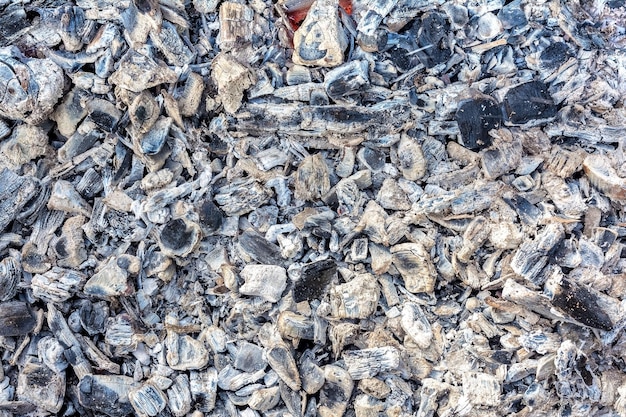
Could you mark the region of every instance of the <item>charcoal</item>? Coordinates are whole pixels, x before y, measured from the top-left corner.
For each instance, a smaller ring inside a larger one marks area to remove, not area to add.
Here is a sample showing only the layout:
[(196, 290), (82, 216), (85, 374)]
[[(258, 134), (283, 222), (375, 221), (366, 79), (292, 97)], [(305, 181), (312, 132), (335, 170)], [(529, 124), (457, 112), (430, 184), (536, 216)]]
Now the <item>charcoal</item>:
[(318, 299), (324, 296), (329, 285), (336, 275), (337, 265), (332, 259), (328, 259), (308, 264), (303, 266), (299, 280), (294, 284), (294, 300), (297, 302)]
[(345, 96), (349, 96), (354, 94), (369, 83), (368, 64), (366, 61), (355, 61), (341, 66), (326, 73), (325, 80), (325, 88), (328, 95), (331, 99), (336, 100)]
[(261, 235), (251, 230), (247, 230), (239, 237), (239, 246), (243, 252), (258, 262), (265, 264), (276, 265), (282, 265), (283, 259), (280, 250), (278, 246), (268, 241)]
[(200, 223), (201, 227), (203, 227), (210, 233), (216, 232), (222, 225), (224, 220), (224, 216), (222, 212), (212, 201), (207, 199), (202, 202), (199, 209)]
[(625, 337), (626, 138), (625, 1), (419, 0), (192, 0), (0, 1), (0, 416), (274, 417), (477, 416), (626, 416)]
[(20, 177), (10, 170), (5, 168), (0, 171), (0, 194), (2, 197), (0, 200), (0, 229), (4, 230), (14, 218), (18, 216), (22, 208), (34, 197), (37, 190), (37, 184), (35, 179), (31, 177)]
[(488, 131), (499, 128), (502, 122), (502, 117), (500, 109), (495, 102), (489, 99), (472, 99), (460, 103), (455, 118), (459, 126), (464, 146), (472, 150), (478, 150), (486, 148), (490, 146), (492, 141)]
[(64, 404), (65, 391), (66, 387), (65, 380), (65, 372), (58, 373), (48, 367), (44, 364), (33, 361), (29, 361), (24, 366), (19, 375), (16, 392), (17, 396), (20, 400), (28, 401), (38, 407), (52, 413), (58, 413)]
[(527, 21), (526, 15), (520, 6), (521, 4), (521, 0), (515, 0), (510, 2), (503, 7), (498, 14), (498, 16), (505, 28), (513, 28), (522, 27), (527, 24), (528, 20)]
[(539, 81), (533, 81), (515, 87), (508, 91), (503, 101), (503, 105), (505, 110), (508, 121), (514, 124), (523, 124), (536, 119), (546, 119), (554, 117), (557, 112), (557, 108), (545, 84)]
[(119, 417), (127, 415), (132, 412), (132, 407), (128, 399), (128, 391), (137, 384), (129, 377), (110, 375), (86, 375), (79, 383), (77, 387), (78, 393), (78, 398), (82, 406), (94, 411), (105, 414), (112, 417)]
[(527, 224), (536, 224), (540, 218), (542, 214), (541, 210), (534, 205), (522, 196), (520, 195), (516, 195), (509, 198), (505, 198), (505, 200), (517, 213), (522, 221)]
[(409, 55), (409, 51), (403, 48), (397, 47), (393, 47), (387, 51), (391, 60), (398, 70), (404, 72), (408, 71), (420, 64), (419, 56), (415, 55)]
[(180, 219), (175, 219), (170, 221), (162, 228), (159, 240), (162, 250), (169, 254), (177, 256), (184, 256), (191, 252), (199, 242), (201, 238), (201, 233), (197, 224)]
[(573, 56), (571, 49), (566, 43), (562, 42), (557, 42), (550, 45), (545, 49), (541, 52), (540, 59), (542, 65), (549, 69), (555, 69), (567, 61), (567, 59)]
[(34, 329), (36, 323), (35, 316), (28, 304), (18, 301), (8, 301), (0, 304), (0, 336), (17, 336), (26, 335)]
[(573, 283), (566, 279), (562, 279), (561, 283), (554, 283), (555, 287), (550, 289), (552, 292), (552, 297), (551, 301), (554, 306), (560, 309), (569, 316), (575, 320), (587, 326), (607, 331), (609, 331), (613, 328), (613, 324), (610, 318), (600, 305), (597, 295), (586, 288)]
[(418, 53), (420, 61), (428, 68), (447, 61), (450, 57), (452, 53), (447, 43), (447, 37), (450, 30), (450, 26), (447, 17), (444, 13), (436, 12), (431, 12), (422, 18), (419, 28), (419, 34), (417, 37), (418, 48), (425, 48)]
[(0, 46), (4, 47), (10, 45), (17, 36), (31, 26), (31, 24), (27, 18), (26, 11), (18, 4), (12, 4), (4, 10), (2, 18), (0, 20)]
[(375, 172), (382, 170), (385, 164), (386, 157), (384, 152), (378, 149), (364, 147), (357, 155), (358, 159), (369, 169)]

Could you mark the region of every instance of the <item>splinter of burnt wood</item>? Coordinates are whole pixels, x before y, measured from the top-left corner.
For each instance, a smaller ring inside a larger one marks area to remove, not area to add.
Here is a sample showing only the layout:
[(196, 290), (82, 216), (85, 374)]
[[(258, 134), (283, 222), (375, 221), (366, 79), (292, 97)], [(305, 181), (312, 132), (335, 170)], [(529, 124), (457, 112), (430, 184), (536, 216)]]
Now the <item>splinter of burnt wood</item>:
[(299, 136), (323, 136), (332, 133), (341, 135), (365, 132), (374, 127), (378, 131), (392, 132), (402, 126), (410, 116), (408, 103), (403, 100), (391, 100), (381, 102), (370, 107), (333, 105), (325, 106), (307, 106), (288, 104), (277, 104), (273, 105), (259, 104), (248, 104), (236, 115), (236, 121), (229, 128), (236, 131), (257, 135), (270, 133), (274, 132)]

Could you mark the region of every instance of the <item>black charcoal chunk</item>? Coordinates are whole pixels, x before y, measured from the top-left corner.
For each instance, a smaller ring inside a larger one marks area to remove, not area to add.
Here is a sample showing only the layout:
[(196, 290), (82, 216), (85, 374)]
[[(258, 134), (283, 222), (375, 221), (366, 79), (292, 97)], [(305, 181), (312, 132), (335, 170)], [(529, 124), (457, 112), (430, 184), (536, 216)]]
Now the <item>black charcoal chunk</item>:
[(112, 132), (117, 125), (119, 120), (115, 115), (99, 109), (94, 111), (90, 115), (91, 120), (99, 127), (105, 131)]
[[(16, 394), (18, 399), (30, 402), (42, 410), (56, 414), (62, 408), (64, 400), (66, 388), (65, 372), (56, 372), (44, 364), (30, 357), (24, 365), (20, 367), (20, 372), (17, 381), (17, 385)], [(48, 415), (48, 413), (38, 414), (41, 415)]]
[(319, 410), (325, 411), (319, 415), (343, 415), (345, 411), (351, 395), (354, 383), (347, 371), (340, 367), (333, 365), (326, 365), (324, 369), (326, 380), (319, 394), (320, 401)]
[(128, 399), (128, 393), (135, 384), (132, 378), (123, 376), (113, 375), (86, 375), (79, 383), (77, 388), (78, 398), (81, 405), (96, 412), (104, 414), (113, 417), (121, 417), (133, 414), (133, 409)]
[(470, 99), (461, 102), (455, 116), (463, 141), (463, 145), (472, 150), (481, 150), (491, 145), (492, 140), (489, 135), (489, 131), (500, 127), (502, 120), (502, 115), (500, 109), (494, 100), (486, 99)]
[(566, 43), (562, 42), (557, 42), (550, 45), (543, 50), (540, 55), (540, 61), (543, 66), (548, 69), (555, 69), (567, 61), (573, 54), (570, 48)]
[(513, 88), (508, 91), (504, 99), (503, 104), (508, 121), (514, 124), (523, 124), (533, 120), (550, 118), (555, 116), (557, 112), (557, 107), (549, 93), (546, 85), (540, 81), (532, 81)]
[(11, 301), (0, 304), (0, 336), (5, 337), (26, 335), (34, 329), (36, 322), (35, 316), (32, 311), (26, 303), (19, 301)]
[(513, 362), (511, 360), (513, 355), (512, 352), (510, 352), (506, 350), (496, 350), (491, 353), (491, 359), (495, 361), (496, 362), (507, 365), (509, 365)]
[(327, 402), (334, 406), (338, 404), (346, 403), (348, 399), (344, 392), (342, 388), (338, 386), (338, 384), (325, 383), (325, 384), (322, 388), (321, 394), (326, 401)]
[(613, 323), (605, 311), (600, 306), (598, 302), (597, 296), (588, 289), (570, 282), (563, 278), (560, 283), (553, 289), (552, 304), (560, 309), (575, 320), (587, 326), (607, 331), (612, 329)]
[(328, 106), (322, 106), (311, 109), (312, 116), (322, 120), (328, 121), (330, 123), (359, 123), (367, 124), (370, 120), (370, 115), (363, 112), (358, 108), (341, 106), (330, 105)]
[(68, 147), (67, 152), (65, 152), (65, 158), (69, 160), (85, 152), (94, 147), (95, 143), (100, 139), (101, 133), (97, 130), (91, 130), (86, 135), (82, 135), (77, 132), (73, 135), (78, 139), (76, 145), (73, 147)]
[(521, 9), (519, 0), (516, 0), (508, 4), (503, 7), (498, 14), (498, 17), (502, 24), (505, 29), (509, 29), (513, 28), (526, 26), (528, 22), (525, 14), (523, 10)]
[(218, 155), (224, 155), (228, 154), (229, 148), (227, 143), (219, 136), (211, 133), (208, 137), (209, 144), (211, 153)]
[(240, 250), (256, 261), (262, 264), (273, 265), (283, 265), (283, 260), (280, 249), (277, 245), (266, 240), (263, 236), (248, 228), (239, 238), (239, 246)]
[(196, 246), (202, 237), (201, 228), (196, 223), (180, 218), (171, 220), (162, 228), (159, 237), (159, 244), (163, 252), (169, 256), (187, 256)]
[(220, 229), (223, 223), (224, 216), (222, 211), (210, 200), (206, 200), (200, 205), (199, 212), (199, 218), (201, 226), (206, 232), (211, 233), (215, 232)]
[(388, 52), (390, 59), (398, 70), (402, 72), (408, 71), (415, 67), (420, 63), (420, 59), (414, 54), (409, 56), (409, 51), (403, 48), (397, 47), (392, 47)]
[(167, 223), (162, 230), (160, 238), (164, 245), (175, 250), (181, 249), (191, 238), (191, 231), (187, 227), (186, 223), (181, 219), (175, 219)]
[(124, 151), (119, 153), (119, 160), (121, 161), (118, 166), (113, 177), (112, 183), (117, 184), (126, 176), (127, 176), (130, 171), (132, 164), (133, 154), (128, 148), (124, 147)]
[(423, 49), (417, 53), (420, 60), (427, 68), (431, 68), (438, 64), (445, 62), (451, 57), (451, 51), (447, 42), (447, 38), (450, 32), (450, 25), (445, 14), (438, 12), (430, 12), (422, 20), (420, 30), (418, 37), (418, 47)]
[(334, 260), (330, 259), (326, 259), (308, 264), (303, 266), (300, 279), (295, 283), (294, 290), (294, 301), (297, 303), (303, 301), (317, 299), (321, 298), (326, 294), (327, 288), (337, 273), (337, 266)]

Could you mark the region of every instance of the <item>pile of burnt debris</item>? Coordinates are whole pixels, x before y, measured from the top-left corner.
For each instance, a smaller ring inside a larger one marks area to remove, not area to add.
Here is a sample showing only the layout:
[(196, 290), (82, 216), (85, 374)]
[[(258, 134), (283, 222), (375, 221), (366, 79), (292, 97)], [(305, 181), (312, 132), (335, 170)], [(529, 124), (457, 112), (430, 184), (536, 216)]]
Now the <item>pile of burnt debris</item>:
[(279, 417), (626, 416), (626, 107), (626, 5), (621, 0), (231, 0), (0, 0), (0, 416), (158, 416)]

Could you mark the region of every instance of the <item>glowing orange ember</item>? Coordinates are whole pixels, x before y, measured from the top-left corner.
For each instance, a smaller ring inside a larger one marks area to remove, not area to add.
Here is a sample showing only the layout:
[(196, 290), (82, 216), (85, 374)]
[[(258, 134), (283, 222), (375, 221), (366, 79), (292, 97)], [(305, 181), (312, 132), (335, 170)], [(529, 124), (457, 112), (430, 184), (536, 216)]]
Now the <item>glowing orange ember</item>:
[(307, 14), (310, 7), (308, 7), (308, 8), (296, 10), (287, 13), (290, 22), (293, 29), (297, 30), (305, 18)]
[(352, 12), (352, 1), (350, 0), (340, 0), (339, 3), (340, 7), (342, 7), (347, 14), (351, 14)]

